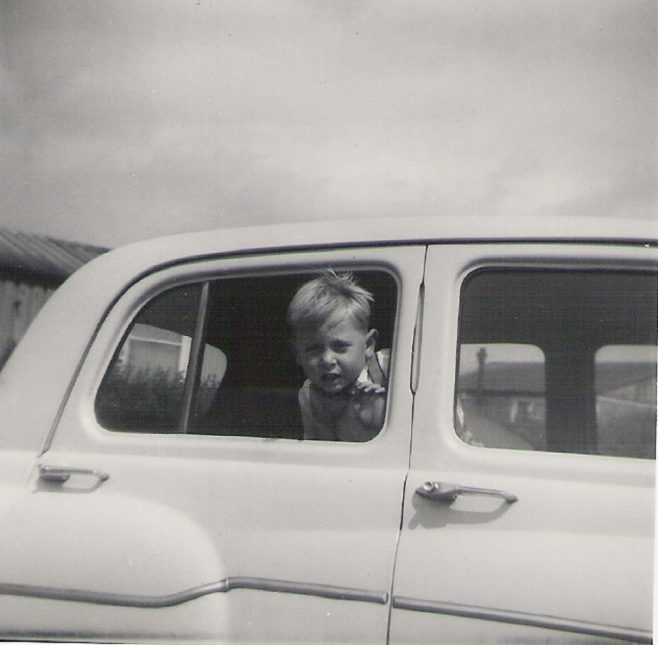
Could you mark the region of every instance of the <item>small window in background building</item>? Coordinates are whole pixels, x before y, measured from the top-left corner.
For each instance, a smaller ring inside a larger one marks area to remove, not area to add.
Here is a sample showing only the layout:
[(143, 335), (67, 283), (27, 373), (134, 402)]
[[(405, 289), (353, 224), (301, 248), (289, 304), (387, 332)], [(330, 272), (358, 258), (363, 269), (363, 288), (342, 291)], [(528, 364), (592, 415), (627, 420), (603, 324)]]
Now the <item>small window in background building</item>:
[(599, 449), (602, 454), (630, 457), (655, 458), (657, 363), (656, 347), (648, 345), (610, 345), (598, 349), (595, 357), (597, 436)]

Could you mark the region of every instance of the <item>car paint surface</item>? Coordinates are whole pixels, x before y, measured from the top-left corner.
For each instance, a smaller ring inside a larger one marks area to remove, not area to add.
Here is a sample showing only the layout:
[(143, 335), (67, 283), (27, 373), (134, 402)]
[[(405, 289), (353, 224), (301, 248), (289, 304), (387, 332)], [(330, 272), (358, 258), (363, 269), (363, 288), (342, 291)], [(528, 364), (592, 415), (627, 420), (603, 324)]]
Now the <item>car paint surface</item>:
[[(417, 642), (422, 640), (405, 619), (398, 632), (396, 622), (409, 606), (424, 612), (436, 611), (436, 633), (443, 633), (448, 643), (459, 640), (463, 627), (453, 616), (450, 628), (443, 626), (445, 615), (463, 615), (462, 623), (475, 619), (507, 621), (513, 625), (503, 638), (514, 639), (520, 623), (542, 626), (598, 638), (614, 634), (630, 638), (647, 638), (647, 633), (629, 626), (652, 624), (654, 462), (648, 461), (529, 451), (473, 448), (458, 440), (454, 432), (436, 432), (437, 427), (452, 428), (451, 394), (454, 390), (454, 368), (447, 363), (437, 364), (433, 357), (448, 354), (456, 344), (451, 316), (457, 317), (460, 278), (474, 267), (472, 249), (430, 247), (425, 278), (425, 317), (435, 322), (432, 335), (424, 337), (414, 423), (414, 447), (405, 500), (405, 519), (396, 564), (392, 642)], [(477, 264), (561, 267), (589, 262), (600, 267), (626, 268), (654, 262), (654, 254), (646, 249), (634, 252), (599, 247), (569, 248), (554, 246), (512, 246), (488, 250)], [(510, 492), (519, 499), (510, 505), (499, 498), (462, 497), (450, 506), (422, 498), (414, 491), (426, 481), (438, 480)], [(436, 391), (446, 394), (437, 406)], [(620, 598), (634, 597), (638, 602), (620, 602)]]

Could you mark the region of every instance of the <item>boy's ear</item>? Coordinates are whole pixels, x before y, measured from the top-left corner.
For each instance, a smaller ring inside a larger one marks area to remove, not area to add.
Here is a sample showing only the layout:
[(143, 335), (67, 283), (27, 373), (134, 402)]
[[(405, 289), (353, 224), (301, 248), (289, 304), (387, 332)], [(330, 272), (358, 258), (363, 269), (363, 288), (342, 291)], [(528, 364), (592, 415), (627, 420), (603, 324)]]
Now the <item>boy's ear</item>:
[(368, 333), (366, 337), (366, 354), (367, 358), (371, 358), (375, 353), (375, 349), (378, 336), (378, 331), (375, 329), (371, 329)]

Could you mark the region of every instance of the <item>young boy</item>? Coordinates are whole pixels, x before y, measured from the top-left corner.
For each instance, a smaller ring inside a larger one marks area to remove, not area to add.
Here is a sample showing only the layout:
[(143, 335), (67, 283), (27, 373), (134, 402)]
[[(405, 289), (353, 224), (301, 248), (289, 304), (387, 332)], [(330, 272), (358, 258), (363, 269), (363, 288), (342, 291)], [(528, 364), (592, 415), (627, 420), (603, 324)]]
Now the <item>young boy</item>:
[(317, 278), (306, 283), (297, 291), (288, 308), (288, 319), (292, 332), (292, 344), (297, 363), (303, 368), (306, 378), (298, 396), (303, 422), (305, 439), (349, 441), (367, 441), (377, 435), (384, 421), (389, 350), (376, 351), (377, 330), (369, 329), (371, 294), (356, 283), (352, 274), (328, 270)]

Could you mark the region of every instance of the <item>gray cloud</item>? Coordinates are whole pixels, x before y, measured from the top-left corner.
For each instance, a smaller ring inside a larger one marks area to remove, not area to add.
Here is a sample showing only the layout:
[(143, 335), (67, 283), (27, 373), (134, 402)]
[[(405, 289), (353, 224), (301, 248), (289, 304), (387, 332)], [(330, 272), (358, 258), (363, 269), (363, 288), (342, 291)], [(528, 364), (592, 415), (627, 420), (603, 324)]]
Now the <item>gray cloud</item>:
[(656, 209), (656, 5), (651, 2), (420, 1), (388, 2), (133, 2), (94, 3), (49, 1), (0, 3), (0, 89), (5, 108), (0, 123), (2, 219), (15, 226), (111, 245), (156, 234), (222, 225), (335, 217), (488, 213), (498, 215), (588, 214), (653, 217)]

